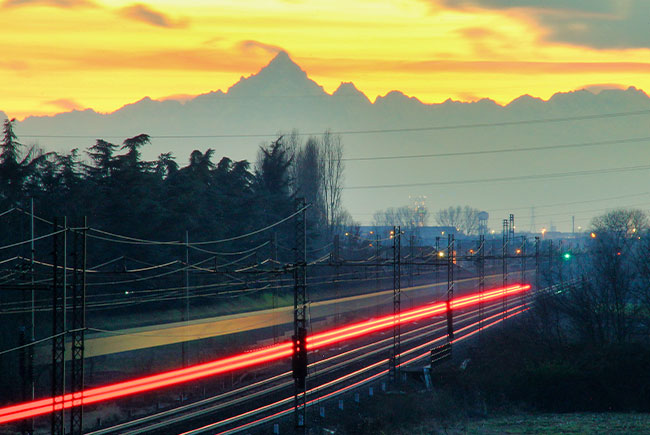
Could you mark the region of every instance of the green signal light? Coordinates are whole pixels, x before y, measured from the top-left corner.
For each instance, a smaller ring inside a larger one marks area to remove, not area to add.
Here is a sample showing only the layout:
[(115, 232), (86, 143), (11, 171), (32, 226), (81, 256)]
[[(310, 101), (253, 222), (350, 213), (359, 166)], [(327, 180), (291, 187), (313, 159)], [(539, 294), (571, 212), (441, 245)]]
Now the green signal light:
[(563, 259), (566, 260), (570, 260), (572, 256), (571, 253), (567, 252), (563, 254)]

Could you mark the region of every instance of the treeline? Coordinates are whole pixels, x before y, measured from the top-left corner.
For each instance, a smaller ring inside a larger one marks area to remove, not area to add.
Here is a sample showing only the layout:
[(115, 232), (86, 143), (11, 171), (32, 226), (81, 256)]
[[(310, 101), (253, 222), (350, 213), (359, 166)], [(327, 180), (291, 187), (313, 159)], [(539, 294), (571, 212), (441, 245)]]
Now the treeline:
[(508, 402), (546, 412), (620, 411), (650, 412), (650, 377), (648, 371), (650, 360), (650, 272), (647, 255), (650, 245), (650, 224), (646, 212), (636, 209), (619, 209), (609, 211), (593, 219), (586, 239), (581, 244), (562, 248), (558, 243), (545, 245), (542, 252), (550, 255), (550, 262), (542, 265), (541, 286), (554, 290), (538, 294), (530, 310), (499, 333), (491, 334), (472, 358), (465, 381), (467, 386), (480, 391), (484, 400), (496, 406)]
[[(344, 221), (346, 215), (341, 206), (341, 191), (343, 178), (342, 145), (339, 137), (326, 133), (320, 137), (309, 137), (304, 143), (297, 132), (261, 146), (254, 166), (246, 160), (235, 161), (223, 156), (217, 163), (214, 149), (192, 151), (187, 165), (180, 165), (171, 152), (160, 154), (155, 161), (142, 160), (142, 151), (151, 141), (146, 133), (126, 139), (120, 145), (99, 139), (85, 151), (74, 149), (68, 153), (45, 152), (37, 148), (23, 146), (14, 132), (14, 121), (5, 120), (0, 147), (0, 212), (16, 207), (28, 211), (33, 198), (36, 214), (49, 219), (58, 216), (67, 216), (69, 224), (78, 225), (86, 215), (92, 227), (124, 235), (153, 240), (184, 240), (186, 230), (195, 240), (212, 240), (230, 237), (269, 225), (291, 214), (294, 209), (294, 198), (302, 195), (311, 205), (308, 221), (311, 245), (317, 245), (329, 238)], [(293, 242), (292, 226), (289, 222), (274, 229), (279, 241), (291, 246)], [(4, 243), (26, 238), (24, 226), (1, 234)], [(250, 244), (269, 239), (269, 234), (263, 234), (245, 241)], [(125, 247), (106, 247), (117, 252)]]

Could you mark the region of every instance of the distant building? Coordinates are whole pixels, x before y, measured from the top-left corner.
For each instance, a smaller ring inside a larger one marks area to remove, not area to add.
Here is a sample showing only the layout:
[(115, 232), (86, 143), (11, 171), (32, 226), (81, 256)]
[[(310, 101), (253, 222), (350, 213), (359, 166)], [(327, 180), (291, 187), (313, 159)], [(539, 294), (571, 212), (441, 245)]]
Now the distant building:
[[(435, 246), (436, 237), (440, 237), (441, 241), (445, 240), (445, 247), (448, 235), (451, 234), (457, 236), (465, 236), (458, 232), (456, 228), (452, 226), (422, 226), (410, 228), (402, 228), (403, 234), (403, 243), (407, 244), (411, 234), (415, 236), (417, 244)], [(359, 226), (360, 237), (372, 240), (378, 237), (381, 239), (389, 239), (394, 227), (391, 226)]]

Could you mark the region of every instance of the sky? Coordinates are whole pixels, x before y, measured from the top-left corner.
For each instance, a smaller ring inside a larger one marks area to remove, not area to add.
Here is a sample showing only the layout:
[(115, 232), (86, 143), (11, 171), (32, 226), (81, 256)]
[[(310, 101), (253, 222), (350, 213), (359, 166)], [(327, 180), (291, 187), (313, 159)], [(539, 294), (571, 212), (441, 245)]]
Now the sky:
[(0, 7), (0, 36), (4, 42), (0, 62), (0, 110), (17, 119), (90, 107), (105, 114), (147, 96), (155, 99), (176, 98), (227, 88), (266, 65), (279, 50), (285, 50), (325, 90), (332, 93), (342, 81), (351, 81), (371, 99), (396, 89), (430, 104), (450, 98), (469, 102), (486, 97), (504, 104), (525, 93), (546, 99), (556, 92), (578, 89), (624, 88), (632, 86), (650, 91), (650, 35), (647, 18), (650, 14), (650, 1), (644, 0), (329, 0), (298, 0), (194, 1), (160, 0), (149, 3), (89, 0), (3, 0)]

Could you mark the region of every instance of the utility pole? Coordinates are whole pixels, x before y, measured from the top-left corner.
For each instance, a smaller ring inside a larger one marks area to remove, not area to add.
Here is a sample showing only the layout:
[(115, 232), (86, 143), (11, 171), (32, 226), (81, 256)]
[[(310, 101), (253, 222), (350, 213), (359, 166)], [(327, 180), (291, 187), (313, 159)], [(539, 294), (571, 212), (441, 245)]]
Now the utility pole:
[(399, 369), (401, 348), (400, 325), (401, 303), (401, 227), (397, 226), (393, 228), (392, 236), (393, 240), (393, 285), (394, 289), (393, 300), (393, 345), (392, 354), (389, 363), (389, 375), (390, 379), (393, 384), (399, 383)]
[(531, 224), (530, 231), (531, 233), (535, 233), (538, 231), (536, 231), (535, 212), (535, 207), (531, 207)]
[(575, 236), (575, 216), (572, 216), (572, 234), (574, 238)]
[(306, 309), (307, 305), (306, 294), (306, 208), (304, 198), (296, 198), (296, 206), (297, 214), (295, 220), (295, 254), (294, 277), (294, 327), (292, 364), (294, 383), (294, 414), (296, 433), (301, 434), (307, 434), (306, 411), (306, 380), (308, 368), (308, 362), (306, 345), (307, 327)]

